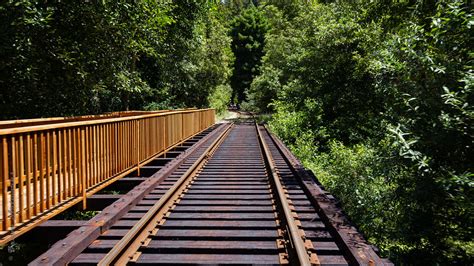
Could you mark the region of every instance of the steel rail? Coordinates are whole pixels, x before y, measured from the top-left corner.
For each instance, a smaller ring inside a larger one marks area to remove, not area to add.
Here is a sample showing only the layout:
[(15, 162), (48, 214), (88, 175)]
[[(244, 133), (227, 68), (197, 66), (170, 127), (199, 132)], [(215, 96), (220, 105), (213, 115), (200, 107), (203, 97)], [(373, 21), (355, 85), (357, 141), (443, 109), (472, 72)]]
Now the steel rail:
[(350, 265), (366, 265), (370, 266), (379, 265), (394, 266), (389, 260), (381, 258), (367, 242), (354, 226), (348, 221), (344, 214), (339, 208), (335, 208), (336, 204), (326, 194), (319, 186), (315, 185), (313, 177), (310, 176), (301, 163), (291, 152), (278, 137), (271, 133), (269, 129), (265, 126), (265, 131), (290, 168), (294, 175), (299, 177), (298, 180), (304, 192), (312, 203), (319, 211), (320, 217), (326, 222), (329, 229), (334, 232), (334, 236), (340, 244)]
[(221, 134), (203, 153), (193, 164), (158, 201), (127, 233), (106, 255), (98, 264), (104, 266), (114, 264), (124, 264), (131, 259), (133, 255), (137, 250), (140, 245), (144, 243), (145, 239), (153, 232), (156, 225), (153, 221), (157, 222), (155, 218), (167, 212), (169, 210), (164, 209), (174, 198), (178, 193), (177, 192), (184, 190), (187, 184), (186, 181), (190, 180), (195, 174), (207, 161), (227, 136), (234, 124), (230, 124)]
[[(282, 209), (283, 209), (285, 218), (289, 232), (288, 232), (296, 253), (300, 265), (308, 266), (313, 264), (306, 248), (305, 243), (300, 234), (299, 229), (289, 204), (279, 177), (277, 168), (274, 162), (273, 157), (269, 148), (267, 144), (260, 131), (258, 124), (256, 123), (256, 128), (258, 136), (263, 148), (263, 153), (265, 160), (266, 160), (271, 171), (271, 173), (278, 195)], [(320, 264), (316, 256), (316, 260), (315, 264)]]

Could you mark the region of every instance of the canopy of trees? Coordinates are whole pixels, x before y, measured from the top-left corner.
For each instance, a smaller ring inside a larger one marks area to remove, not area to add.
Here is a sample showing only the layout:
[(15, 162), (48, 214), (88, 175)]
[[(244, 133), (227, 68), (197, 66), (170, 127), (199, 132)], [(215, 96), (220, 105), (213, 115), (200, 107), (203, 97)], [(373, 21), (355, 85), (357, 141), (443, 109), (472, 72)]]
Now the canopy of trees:
[[(150, 109), (184, 107), (203, 107), (209, 105), (209, 100), (225, 98), (223, 103), (213, 102), (213, 106), (226, 109), (231, 88), (227, 86), (233, 60), (225, 13), (223, 6), (205, 1), (98, 1), (43, 1), (21, 0), (17, 1), (2, 1), (0, 7), (0, 118), (21, 118), (89, 114), (130, 109)], [(215, 92), (219, 97), (210, 97)]]
[(362, 1), (295, 5), (290, 11), (270, 5), (262, 9), (267, 15), (270, 26), (265, 38), (264, 54), (260, 72), (251, 84), (248, 101), (258, 111), (276, 111), (270, 122), (271, 127), (292, 149), (340, 201), (344, 210), (373, 243), (397, 263), (432, 265), (472, 264), (474, 256), (473, 227), (474, 212), (473, 147), (474, 134), (473, 85), (473, 28), (472, 6), (463, 1)]
[(254, 111), (272, 113), (269, 123), (272, 128), (340, 201), (343, 208), (366, 237), (394, 262), (406, 264), (472, 265), (474, 261), (474, 200), (473, 161), (474, 155), (473, 64), (474, 22), (471, 2), (458, 0), (428, 1), (248, 1), (102, 1), (52, 1), (13, 0), (0, 3), (0, 119), (87, 114), (130, 109), (153, 109), (183, 107), (215, 107), (222, 112), (231, 101)]

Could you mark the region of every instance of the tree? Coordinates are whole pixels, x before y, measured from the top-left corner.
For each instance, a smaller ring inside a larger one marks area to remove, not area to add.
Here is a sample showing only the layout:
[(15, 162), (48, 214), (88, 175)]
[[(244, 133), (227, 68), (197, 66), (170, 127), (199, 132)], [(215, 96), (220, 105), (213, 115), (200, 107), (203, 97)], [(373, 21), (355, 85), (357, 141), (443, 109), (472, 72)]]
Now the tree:
[(235, 18), (232, 24), (232, 29), (231, 33), (232, 39), (232, 50), (235, 56), (234, 71), (231, 80), (231, 84), (233, 91), (232, 97), (233, 101), (236, 97), (236, 102), (241, 104), (245, 99), (245, 93), (248, 89), (253, 79), (259, 72), (260, 60), (263, 55), (264, 39), (265, 33), (267, 29), (267, 25), (266, 20), (261, 11), (253, 5), (250, 5), (250, 7), (243, 10), (241, 14)]
[[(367, 237), (396, 262), (410, 264), (472, 264), (474, 255), (472, 237), (474, 206), (473, 202), (472, 163), (474, 138), (472, 100), (472, 8), (466, 1), (428, 1), (351, 3), (338, 1), (328, 1), (303, 8), (295, 17), (279, 16), (285, 21), (271, 24), (282, 28), (267, 33), (261, 74), (252, 83), (252, 95), (262, 111), (270, 102), (276, 110), (270, 125), (315, 173), (327, 188), (339, 198), (344, 209)], [(275, 98), (267, 99), (260, 89), (266, 89)]]
[(179, 1), (175, 3), (164, 3), (153, 1), (78, 2), (64, 1), (3, 1), (0, 5), (0, 117), (4, 119), (90, 114), (131, 109), (208, 106), (208, 95), (217, 87), (228, 83), (232, 59), (227, 24), (219, 23), (225, 19), (219, 17), (221, 4), (195, 1)]

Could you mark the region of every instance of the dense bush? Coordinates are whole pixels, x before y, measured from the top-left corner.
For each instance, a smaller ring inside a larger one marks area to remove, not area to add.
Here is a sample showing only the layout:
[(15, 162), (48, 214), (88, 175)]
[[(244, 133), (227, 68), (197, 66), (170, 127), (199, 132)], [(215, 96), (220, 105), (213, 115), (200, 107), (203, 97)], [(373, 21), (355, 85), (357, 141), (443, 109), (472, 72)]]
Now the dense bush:
[(216, 113), (219, 117), (220, 116), (224, 115), (227, 110), (229, 104), (231, 100), (232, 88), (231, 90), (230, 86), (223, 85), (216, 87), (213, 92), (209, 95), (209, 99), (210, 107), (216, 109)]

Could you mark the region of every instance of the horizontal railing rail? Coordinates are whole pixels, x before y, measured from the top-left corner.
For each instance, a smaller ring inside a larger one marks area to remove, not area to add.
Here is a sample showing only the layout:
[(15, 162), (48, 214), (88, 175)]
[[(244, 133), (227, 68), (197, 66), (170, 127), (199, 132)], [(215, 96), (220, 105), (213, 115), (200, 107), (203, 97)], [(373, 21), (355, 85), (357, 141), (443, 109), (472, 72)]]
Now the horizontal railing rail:
[(130, 115), (108, 118), (90, 119), (60, 123), (48, 123), (7, 128), (0, 129), (0, 245), (10, 240), (35, 226), (38, 223), (55, 215), (67, 207), (82, 201), (85, 209), (86, 197), (99, 186), (104, 183), (140, 168), (142, 164), (176, 144), (214, 124), (215, 113), (213, 109), (190, 109), (186, 110), (159, 112), (141, 112)]

